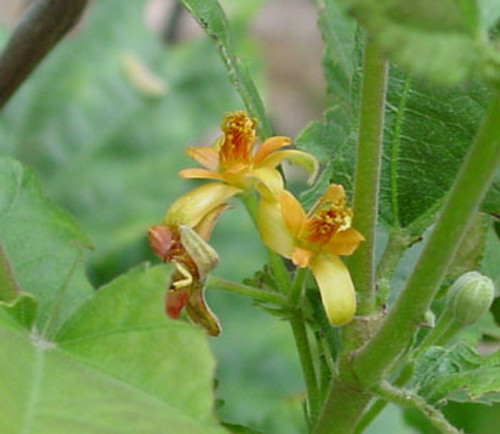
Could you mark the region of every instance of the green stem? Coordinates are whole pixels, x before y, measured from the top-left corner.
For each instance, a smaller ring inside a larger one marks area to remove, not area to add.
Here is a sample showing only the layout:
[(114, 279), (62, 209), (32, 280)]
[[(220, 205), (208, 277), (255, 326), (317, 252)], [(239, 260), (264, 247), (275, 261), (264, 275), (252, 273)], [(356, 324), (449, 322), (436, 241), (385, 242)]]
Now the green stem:
[(500, 94), (495, 94), (482, 125), (455, 181), (427, 244), (423, 250), (406, 286), (388, 317), (376, 335), (360, 353), (355, 362), (355, 370), (363, 375), (363, 383), (367, 385), (378, 383), (386, 369), (405, 347), (417, 329), (420, 319), (428, 308), (437, 291), (449, 264), (453, 258), (455, 251), (467, 229), (488, 189), (500, 161)]
[(374, 252), (376, 225), (378, 210), (378, 198), (381, 158), (383, 142), (384, 111), (388, 68), (388, 63), (374, 42), (369, 39), (365, 46), (363, 70), (363, 81), (361, 93), (361, 100), (360, 121), (354, 186), (353, 227), (363, 234), (365, 240), (358, 248), (349, 261), (349, 267), (358, 296), (359, 301), (357, 315), (365, 315), (374, 311)]
[(303, 315), (301, 310), (296, 310), (290, 319), (290, 321), (300, 361), (307, 390), (311, 426), (316, 422), (318, 415), (320, 403), (320, 396), (309, 340)]
[[(436, 293), (457, 247), (466, 231), (469, 223), (473, 218), (492, 180), (500, 160), (500, 94), (495, 94), (479, 131), (446, 200), (445, 204), (427, 243), (404, 289), (387, 318), (376, 334), (359, 352), (349, 366), (351, 374), (349, 386), (367, 390), (379, 383), (389, 366), (407, 346)], [(341, 425), (345, 434), (352, 431), (369, 401), (363, 407), (355, 397), (344, 396), (345, 399), (339, 399), (343, 390), (332, 388), (326, 401), (317, 431), (328, 434), (329, 428)], [(350, 410), (355, 404), (357, 411)]]
[(300, 268), (296, 268), (294, 279), (289, 293), (289, 303), (292, 308), (297, 308), (300, 304), (302, 297), (304, 288), (304, 284), (308, 274), (308, 268)]
[(424, 399), (407, 391), (396, 388), (387, 383), (383, 383), (374, 390), (385, 399), (401, 406), (411, 406), (421, 411), (422, 413), (429, 421), (433, 425), (441, 432), (445, 434), (458, 434), (461, 432), (451, 425), (440, 411), (426, 403)]
[(285, 296), (279, 293), (264, 290), (230, 281), (210, 274), (207, 279), (207, 286), (214, 290), (222, 290), (233, 293), (250, 297), (258, 301), (272, 303), (279, 306), (288, 306), (288, 301)]

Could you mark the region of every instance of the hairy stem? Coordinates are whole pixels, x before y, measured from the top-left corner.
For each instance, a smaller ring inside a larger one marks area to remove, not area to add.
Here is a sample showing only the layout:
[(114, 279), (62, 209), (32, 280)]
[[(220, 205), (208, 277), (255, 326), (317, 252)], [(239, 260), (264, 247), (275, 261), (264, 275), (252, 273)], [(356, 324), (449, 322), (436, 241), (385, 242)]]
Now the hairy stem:
[(293, 308), (298, 307), (302, 298), (303, 294), (304, 286), (308, 273), (308, 268), (301, 268), (297, 267), (294, 278), (289, 294), (289, 300), (290, 304)]
[(320, 405), (320, 395), (317, 378), (312, 357), (311, 349), (303, 315), (301, 310), (296, 310), (290, 319), (290, 322), (292, 329), (298, 353), (307, 390), (309, 409), (309, 413), (311, 425), (313, 425), (317, 419)]
[(31, 4), (14, 30), (0, 58), (0, 108), (6, 104), (12, 95), (40, 62), (78, 21), (89, 0), (35, 0)]
[(361, 92), (360, 124), (359, 129), (354, 187), (354, 203), (353, 207), (354, 215), (352, 225), (366, 238), (349, 260), (349, 266), (352, 278), (357, 291), (359, 301), (357, 315), (363, 315), (371, 313), (374, 308), (374, 253), (376, 225), (378, 210), (378, 198), (381, 158), (383, 142), (384, 113), (388, 68), (388, 63), (374, 42), (369, 39), (365, 46), (363, 70), (363, 82)]
[(250, 286), (234, 282), (218, 277), (211, 275), (209, 275), (207, 279), (207, 287), (209, 287), (213, 290), (221, 290), (250, 297), (258, 301), (272, 303), (279, 306), (288, 306), (288, 300), (282, 294), (264, 290)]

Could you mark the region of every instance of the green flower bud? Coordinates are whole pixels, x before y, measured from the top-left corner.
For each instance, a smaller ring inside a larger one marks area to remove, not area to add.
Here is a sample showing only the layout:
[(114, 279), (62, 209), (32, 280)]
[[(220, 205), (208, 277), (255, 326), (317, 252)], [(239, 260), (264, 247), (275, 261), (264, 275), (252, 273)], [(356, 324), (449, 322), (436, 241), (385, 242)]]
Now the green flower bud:
[(472, 324), (479, 320), (489, 309), (493, 301), (495, 294), (495, 290), (494, 285), (491, 279), (474, 271), (466, 273), (456, 280), (447, 293), (446, 308), (456, 322), (460, 323), (464, 326)]

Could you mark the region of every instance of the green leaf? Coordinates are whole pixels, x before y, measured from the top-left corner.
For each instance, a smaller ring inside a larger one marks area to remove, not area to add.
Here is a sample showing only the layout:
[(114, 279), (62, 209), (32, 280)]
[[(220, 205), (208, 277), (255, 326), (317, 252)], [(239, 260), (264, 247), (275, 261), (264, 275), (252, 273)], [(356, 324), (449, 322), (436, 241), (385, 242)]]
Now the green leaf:
[(447, 400), (458, 401), (470, 401), (486, 403), (498, 402), (500, 398), (500, 361), (497, 356), (483, 359), (473, 347), (461, 343), (449, 348), (432, 347), (428, 350), (416, 361), (413, 378), (411, 384), (418, 394), (423, 397), (431, 404), (443, 402)]
[[(380, 196), (380, 217), (387, 225), (405, 227), (412, 236), (419, 236), (433, 220), (443, 198), (451, 184), (479, 126), (489, 95), (488, 90), (476, 83), (460, 88), (438, 88), (404, 73), (395, 66), (391, 66), (387, 93), (386, 114)], [(332, 107), (328, 109), (322, 121), (310, 124), (299, 136), (296, 141), (298, 146), (317, 155), (323, 163), (331, 161), (316, 186), (302, 198), (309, 203), (330, 182), (338, 182), (352, 190), (356, 142), (360, 58), (359, 54), (363, 39), (346, 25), (349, 21), (338, 7), (334, 19), (319, 21), (323, 36), (327, 41), (326, 57), (323, 64), (330, 89), (344, 89), (336, 94), (347, 96), (339, 101), (339, 97), (332, 97)], [(483, 210), (492, 214), (500, 213), (500, 178), (497, 178), (483, 204)], [(339, 56), (329, 50), (337, 33), (336, 39), (350, 39), (350, 64), (345, 59), (347, 54)], [(347, 81), (344, 77), (346, 70), (353, 74)], [(338, 4), (338, 0), (330, 0), (331, 4)], [(328, 13), (326, 8), (321, 14)], [(337, 24), (344, 21), (344, 26)], [(343, 65), (347, 62), (348, 68)]]
[(0, 177), (2, 188), (0, 199), (0, 236), (7, 256), (10, 260), (13, 272), (21, 290), (34, 295), (39, 301), (39, 308), (36, 325), (40, 331), (46, 327), (50, 317), (54, 328), (66, 318), (93, 293), (85, 275), (82, 261), (83, 249), (90, 244), (88, 239), (68, 215), (45, 198), (40, 190), (39, 184), (31, 170), (25, 169), (15, 160), (8, 158), (0, 158)]
[(231, 81), (240, 95), (249, 113), (257, 118), (259, 122), (260, 135), (265, 138), (272, 135), (272, 128), (266, 116), (263, 104), (257, 89), (248, 71), (248, 67), (241, 62), (236, 54), (228, 22), (224, 12), (217, 0), (182, 0), (183, 5), (185, 6), (213, 41), (227, 69)]
[(108, 431), (117, 432), (159, 432), (167, 428), (173, 432), (214, 433), (224, 431), (218, 427), (212, 413), (213, 394), (212, 387), (214, 362), (202, 331), (182, 321), (169, 320), (163, 313), (163, 308), (167, 275), (164, 265), (153, 268), (141, 267), (116, 280), (101, 290), (85, 304), (64, 324), (55, 341), (48, 341), (34, 333), (21, 332), (4, 318), (0, 307), (0, 395), (10, 397), (0, 408), (0, 425), (9, 432), (61, 433), (66, 432), (82, 433)]
[(439, 83), (455, 84), (473, 77), (488, 75), (497, 82), (500, 76), (500, 57), (488, 39), (488, 29), (500, 16), (500, 8), (488, 0), (482, 1), (466, 0), (462, 1), (446, 0), (438, 2), (431, 0), (420, 0), (409, 3), (403, 0), (390, 0), (382, 2), (371, 0), (352, 0), (349, 4), (351, 12), (394, 61), (415, 73)]
[(202, 330), (181, 321), (169, 320), (164, 313), (165, 293), (168, 280), (164, 264), (153, 268), (140, 267), (119, 278), (102, 288), (65, 323), (55, 338), (61, 350), (68, 352), (108, 375), (173, 407), (194, 420), (213, 423), (212, 412), (213, 401), (212, 392), (213, 373), (215, 365)]
[[(211, 413), (213, 360), (202, 332), (186, 323), (170, 320), (161, 313), (166, 274), (163, 267), (136, 270), (116, 281), (106, 288), (70, 319), (60, 336), (63, 342), (48, 342), (37, 336), (1, 328), (0, 375), (0, 394), (9, 397), (0, 408), (0, 425), (8, 432), (64, 433), (113, 432), (160, 432), (168, 428), (170, 432), (188, 433), (209, 433), (224, 432), (216, 423)], [(117, 304), (116, 316), (107, 309), (114, 300)], [(97, 306), (102, 299), (106, 309)], [(91, 307), (101, 311), (92, 314)]]

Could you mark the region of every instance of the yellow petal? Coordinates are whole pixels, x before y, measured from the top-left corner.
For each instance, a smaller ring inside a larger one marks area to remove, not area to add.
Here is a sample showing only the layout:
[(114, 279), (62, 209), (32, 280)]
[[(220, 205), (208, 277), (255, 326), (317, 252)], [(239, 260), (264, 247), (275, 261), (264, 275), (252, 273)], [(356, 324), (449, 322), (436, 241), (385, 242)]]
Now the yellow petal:
[(285, 159), (294, 164), (301, 166), (304, 170), (310, 174), (307, 183), (312, 184), (316, 178), (319, 168), (318, 160), (311, 154), (302, 151), (289, 149), (286, 150), (274, 152), (260, 162), (259, 166), (275, 167), (281, 163)]
[(255, 178), (262, 184), (267, 193), (275, 198), (277, 198), (280, 193), (284, 188), (283, 179), (280, 173), (276, 169), (267, 167), (261, 167), (263, 168), (253, 169), (247, 176)]
[(306, 215), (301, 205), (297, 200), (291, 193), (284, 189), (279, 196), (279, 201), (282, 209), (283, 217), (288, 228), (291, 233), (296, 236), (300, 231), (302, 225), (306, 218)]
[(364, 240), (364, 237), (356, 230), (352, 228), (348, 228), (344, 230), (339, 232), (338, 232), (332, 237), (330, 241), (323, 249), (324, 253), (329, 253), (335, 255), (351, 255), (355, 250), (358, 246), (360, 242)]
[(178, 175), (183, 178), (196, 179), (200, 178), (203, 179), (213, 179), (222, 180), (223, 178), (221, 174), (215, 171), (205, 169), (201, 168), (187, 168), (189, 169), (184, 169), (178, 172)]
[(173, 224), (179, 224), (194, 227), (202, 221), (206, 216), (232, 196), (241, 192), (243, 190), (221, 183), (209, 183), (195, 189), (183, 195), (174, 202), (168, 210), (164, 217), (164, 224), (168, 225)]
[(219, 154), (216, 149), (212, 146), (208, 147), (191, 147), (187, 148), (186, 152), (188, 155), (190, 157), (206, 168), (213, 171), (217, 171), (219, 164)]
[(257, 219), (257, 224), (260, 235), (263, 242), (267, 247), (285, 257), (290, 258), (295, 247), (294, 240), (287, 227), (283, 219), (280, 205), (277, 201), (261, 196), (259, 203)]
[(334, 203), (345, 200), (346, 196), (345, 191), (343, 186), (339, 184), (330, 184), (327, 188), (323, 197), (323, 201), (324, 200)]
[(215, 208), (206, 215), (193, 229), (207, 242), (210, 238), (211, 234), (216, 222), (222, 213), (224, 211), (232, 206), (231, 204), (222, 204)]
[(287, 146), (291, 144), (290, 138), (281, 136), (274, 136), (276, 137), (271, 137), (263, 142), (258, 149), (254, 157), (254, 164), (259, 165), (261, 161), (273, 152), (279, 148)]
[(327, 316), (331, 324), (335, 326), (340, 326), (348, 323), (354, 316), (356, 309), (356, 297), (354, 287), (348, 270), (344, 263), (337, 256), (315, 255), (310, 262), (310, 268), (319, 287), (322, 300)]
[(292, 255), (292, 260), (294, 264), (295, 265), (299, 267), (304, 268), (308, 267), (310, 263), (310, 261), (313, 255), (313, 252), (304, 248), (296, 247), (293, 252)]

